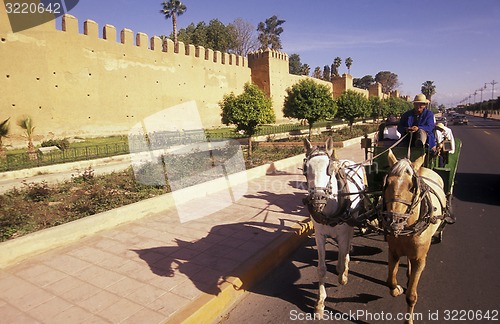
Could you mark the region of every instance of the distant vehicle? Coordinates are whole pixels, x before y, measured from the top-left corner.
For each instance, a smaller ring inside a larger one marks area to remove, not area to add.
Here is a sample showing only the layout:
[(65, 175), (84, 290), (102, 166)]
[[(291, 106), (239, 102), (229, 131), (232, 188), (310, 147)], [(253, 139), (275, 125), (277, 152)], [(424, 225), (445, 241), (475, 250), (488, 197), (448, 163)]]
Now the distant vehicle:
[(436, 117), (436, 125), (437, 123), (441, 123), (445, 126), (449, 125), (448, 124), (447, 119), (446, 117)]
[(453, 125), (466, 125), (468, 124), (468, 120), (465, 115), (457, 114), (459, 115), (454, 116), (453, 119)]

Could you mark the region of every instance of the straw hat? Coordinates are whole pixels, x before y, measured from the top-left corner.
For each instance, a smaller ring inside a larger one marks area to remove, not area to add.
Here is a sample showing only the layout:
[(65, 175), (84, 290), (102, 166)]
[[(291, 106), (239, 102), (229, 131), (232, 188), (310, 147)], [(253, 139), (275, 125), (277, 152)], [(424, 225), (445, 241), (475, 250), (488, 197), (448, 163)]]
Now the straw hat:
[(442, 130), (446, 129), (443, 127), (445, 127), (443, 123), (437, 123), (435, 126), (435, 127), (440, 129)]
[(429, 103), (429, 99), (428, 101), (426, 97), (424, 94), (419, 94), (417, 95), (416, 95), (413, 102), (416, 103)]

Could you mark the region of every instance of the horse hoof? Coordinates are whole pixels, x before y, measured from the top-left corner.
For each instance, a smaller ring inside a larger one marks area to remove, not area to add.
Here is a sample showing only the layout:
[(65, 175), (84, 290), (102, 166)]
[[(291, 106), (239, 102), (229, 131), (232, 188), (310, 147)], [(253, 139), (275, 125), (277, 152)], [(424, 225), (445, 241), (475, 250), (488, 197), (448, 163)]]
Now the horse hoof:
[(342, 285), (346, 285), (348, 281), (348, 279), (347, 275), (339, 275), (338, 278), (338, 282)]
[(395, 297), (400, 295), (404, 292), (403, 288), (399, 285), (397, 285), (397, 287), (393, 289), (391, 289), (390, 294), (391, 292), (391, 296)]

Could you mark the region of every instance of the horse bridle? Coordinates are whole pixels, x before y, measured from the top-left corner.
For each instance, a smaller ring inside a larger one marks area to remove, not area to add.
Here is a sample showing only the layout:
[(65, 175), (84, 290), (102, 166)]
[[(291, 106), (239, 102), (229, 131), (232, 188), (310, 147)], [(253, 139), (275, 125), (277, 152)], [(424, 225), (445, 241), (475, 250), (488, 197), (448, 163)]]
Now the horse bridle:
[[(429, 224), (429, 221), (432, 217), (432, 210), (431, 201), (429, 195), (430, 190), (429, 186), (425, 184), (412, 167), (412, 172), (411, 176), (413, 185), (409, 191), (413, 193), (412, 200), (410, 201), (396, 197), (386, 201), (384, 194), (382, 198), (382, 223), (384, 230), (395, 236), (418, 234), (425, 230)], [(419, 219), (412, 226), (408, 226), (408, 220), (413, 213), (416, 207), (423, 202), (425, 202), (425, 208), (421, 209)], [(407, 206), (406, 213), (401, 213), (386, 210), (387, 204), (392, 202), (399, 203)], [(387, 180), (388, 176), (385, 176), (384, 183), (383, 192), (385, 192), (387, 185)], [(390, 169), (388, 173), (389, 175), (391, 170)]]
[[(303, 203), (307, 206), (312, 217), (319, 223), (333, 226), (346, 221), (349, 216), (346, 212), (349, 205), (349, 199), (345, 199), (350, 193), (348, 192), (347, 179), (348, 177), (340, 161), (331, 157), (325, 152), (317, 149), (312, 152), (304, 159), (303, 168), (303, 174), (307, 177), (308, 162), (313, 158), (319, 156), (328, 156), (329, 162), (326, 172), (329, 178), (326, 187), (320, 187), (308, 188), (308, 196), (303, 199)], [(322, 211), (330, 198), (331, 200), (333, 196), (337, 196), (339, 200), (340, 205), (336, 213), (332, 215), (324, 215)], [(333, 169), (339, 170), (336, 173), (336, 180), (339, 186), (340, 193), (333, 193), (332, 184)]]

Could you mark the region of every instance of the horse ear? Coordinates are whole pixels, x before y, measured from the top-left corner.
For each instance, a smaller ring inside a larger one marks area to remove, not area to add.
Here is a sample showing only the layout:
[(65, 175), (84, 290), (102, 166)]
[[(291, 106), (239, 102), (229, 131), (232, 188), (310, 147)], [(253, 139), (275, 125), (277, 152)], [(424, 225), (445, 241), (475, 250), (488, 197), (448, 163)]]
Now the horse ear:
[(412, 163), (412, 165), (415, 171), (418, 171), (421, 167), (425, 161), (425, 154), (424, 154), (421, 156), (416, 160)]
[(312, 145), (308, 139), (306, 138), (304, 138), (304, 146), (306, 150), (306, 154), (307, 156), (311, 153), (312, 149)]
[(393, 153), (391, 149), (389, 149), (388, 154), (388, 158), (389, 166), (391, 167), (395, 164), (397, 163), (397, 159)]
[(334, 148), (334, 144), (333, 139), (332, 137), (328, 137), (328, 138), (325, 143), (325, 150), (328, 155), (330, 158), (337, 159), (336, 154), (336, 152)]

